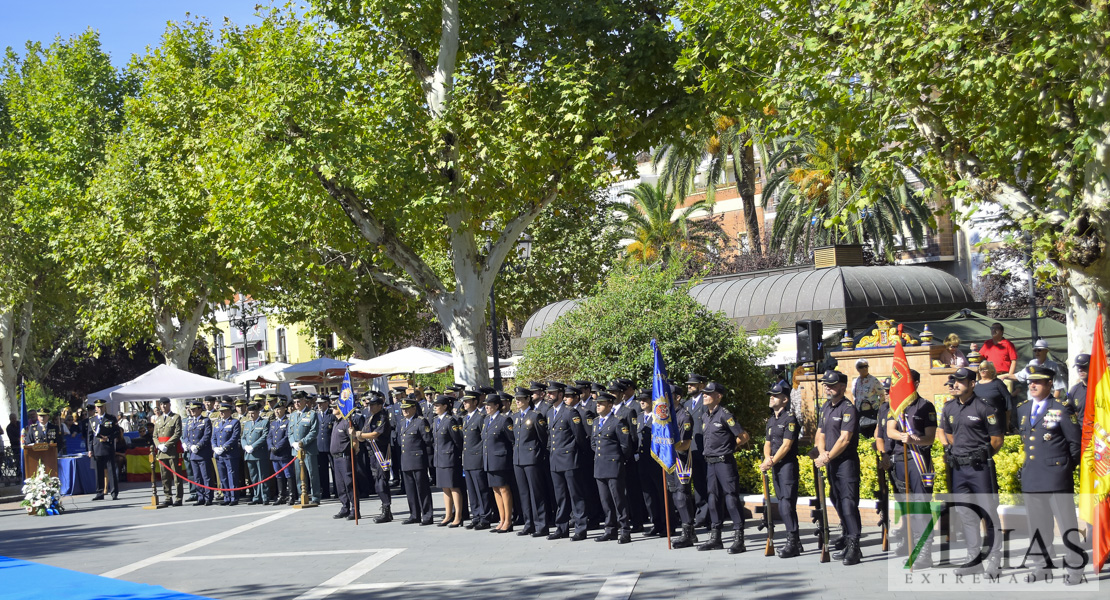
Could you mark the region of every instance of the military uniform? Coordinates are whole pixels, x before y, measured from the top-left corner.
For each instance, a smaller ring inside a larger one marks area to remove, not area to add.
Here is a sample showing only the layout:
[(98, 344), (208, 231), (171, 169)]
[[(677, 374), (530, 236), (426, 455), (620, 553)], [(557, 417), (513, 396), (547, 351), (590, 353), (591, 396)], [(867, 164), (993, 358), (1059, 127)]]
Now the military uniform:
[[(1071, 539), (1073, 544), (1065, 544), (1064, 564), (1069, 568), (1067, 579), (1076, 582), (1082, 576), (1073, 569), (1086, 561), (1077, 553), (1078, 527), (1074, 505), (1074, 470), (1079, 463), (1082, 432), (1076, 414), (1067, 407), (1050, 396), (1043, 399), (1033, 398), (1018, 405), (1019, 433), (1023, 442), (1025, 455), (1020, 475), (1030, 530), (1040, 534), (1043, 548), (1032, 547), (1028, 554), (1054, 556), (1053, 544), (1055, 536), (1053, 521), (1066, 539)], [(1056, 375), (1050, 368), (1035, 366), (1027, 368), (1027, 379), (1052, 381)], [(1044, 564), (1041, 557), (1041, 567), (1055, 568), (1060, 565)]]
[(1076, 414), (1078, 422), (1082, 426), (1084, 422), (1085, 408), (1088, 391), (1088, 376), (1083, 373), (1089, 370), (1090, 357), (1089, 354), (1078, 354), (1075, 359), (1075, 363), (1081, 379), (1068, 391), (1065, 404)]
[[(190, 416), (184, 426), (182, 437), (183, 444), (188, 451), (188, 457), (192, 472), (198, 483), (205, 487), (197, 486), (197, 506), (204, 505), (212, 505), (213, 491), (207, 488), (213, 487), (211, 464), (213, 454), (211, 444), (212, 426), (210, 420), (204, 415), (203, 410), (199, 416)], [(200, 408), (200, 402), (194, 402), (190, 406), (194, 408)]]
[[(519, 535), (532, 533), (545, 536), (549, 534), (549, 524), (547, 520), (548, 508), (546, 502), (546, 481), (548, 474), (545, 468), (545, 453), (548, 436), (547, 419), (527, 404), (524, 409), (512, 415), (514, 427), (512, 462), (519, 496), (524, 528)], [(556, 533), (562, 534), (567, 526), (567, 522), (561, 523), (556, 522)]]
[[(770, 445), (770, 457), (775, 457), (785, 442), (790, 441), (791, 445), (786, 454), (772, 465), (771, 470), (774, 491), (778, 506), (778, 511), (789, 539), (785, 552), (780, 552), (780, 556), (792, 555), (794, 546), (800, 552), (799, 530), (796, 506), (798, 494), (799, 468), (797, 454), (798, 441), (801, 430), (801, 425), (788, 405), (772, 415), (768, 418), (766, 438)], [(778, 387), (779, 393), (786, 393), (789, 388)], [(770, 510), (770, 506), (763, 509)]]
[(513, 424), (510, 418), (503, 413), (497, 411), (494, 415), (486, 415), (482, 437), (483, 469), (486, 473), (490, 488), (509, 486), (509, 481), (512, 477), (513, 460), (512, 451), (514, 440)]
[[(89, 420), (89, 436), (87, 446), (90, 450), (90, 454), (95, 461), (97, 484), (94, 500), (99, 500), (104, 498), (105, 491), (110, 494), (113, 500), (118, 499), (118, 476), (115, 462), (116, 448), (116, 443), (121, 434), (116, 417), (106, 412), (102, 415), (92, 415)], [(107, 403), (102, 400), (97, 400), (95, 406), (103, 406)], [(107, 489), (105, 490), (105, 479), (107, 479)]]
[(289, 433), (289, 416), (278, 416), (276, 410), (270, 420), (267, 443), (272, 470), (276, 475), (274, 479), (277, 489), (275, 504), (281, 504), (288, 503), (295, 504), (290, 483), (292, 466), (287, 466), (293, 457), (292, 450), (288, 437)]
[(51, 443), (58, 444), (60, 437), (57, 426), (50, 422), (43, 424), (36, 421), (25, 428), (24, 435), (24, 445), (32, 445), (42, 443)]
[[(613, 406), (616, 416), (628, 424), (632, 437), (632, 454), (626, 458), (626, 476), (625, 480), (626, 494), (632, 533), (643, 530), (643, 524), (649, 517), (648, 511), (644, 501), (643, 487), (639, 475), (639, 462), (642, 457), (638, 451), (638, 444), (635, 438), (637, 425), (642, 418), (642, 410), (634, 395), (631, 395), (617, 406)], [(634, 386), (630, 379), (620, 379), (620, 383), (625, 386), (628, 394), (632, 394)]]
[(554, 519), (557, 532), (564, 533), (569, 531), (570, 521), (573, 516), (576, 534), (585, 531), (587, 527), (585, 502), (586, 494), (579, 484), (583, 481), (579, 471), (583, 460), (579, 457), (589, 451), (589, 439), (581, 412), (571, 406), (553, 406), (548, 416), (548, 451), (550, 478), (552, 482), (554, 501)]
[(628, 425), (611, 411), (607, 416), (600, 415), (594, 421), (590, 437), (594, 458), (594, 476), (605, 515), (604, 532), (596, 541), (605, 541), (617, 539), (621, 544), (631, 542), (630, 535), (631, 525), (625, 496), (626, 460), (633, 454), (633, 443)]
[[(217, 470), (220, 476), (220, 480), (231, 488), (238, 479), (238, 471), (241, 460), (241, 426), (238, 420), (229, 416), (229, 418), (222, 418), (213, 426), (212, 437), (212, 447), (216, 456)], [(233, 491), (225, 491), (223, 505), (237, 505), (238, 493)], [(229, 403), (221, 404), (221, 410), (231, 410)]]
[(294, 466), (294, 480), (297, 484), (293, 491), (299, 502), (301, 496), (305, 495), (300, 487), (304, 485), (302, 478), (306, 472), (309, 482), (308, 497), (310, 504), (318, 504), (321, 496), (317, 457), (318, 449), (317, 442), (318, 424), (316, 411), (306, 405), (303, 410), (295, 410), (290, 417), (289, 426), (289, 444), (300, 451), (296, 453), (297, 462)]
[[(743, 429), (728, 410), (721, 405), (711, 410), (707, 408), (703, 414), (702, 429), (704, 443), (703, 452), (707, 467), (707, 479), (706, 483), (711, 530), (709, 543), (699, 546), (699, 550), (720, 547), (721, 530), (723, 525), (722, 502), (733, 522), (734, 542), (729, 553), (744, 552), (743, 528), (745, 523), (742, 506), (738, 493), (739, 483), (734, 454), (737, 438), (745, 434)], [(712, 391), (708, 384), (706, 390)]]
[[(245, 463), (250, 473), (250, 481), (255, 482), (260, 482), (272, 475), (268, 444), (270, 420), (260, 415), (257, 419), (247, 419), (243, 424), (241, 443), (244, 449)], [(264, 483), (253, 487), (251, 504), (270, 504), (272, 500)]]
[[(409, 524), (420, 522), (423, 526), (433, 524), (433, 514), (430, 484), (428, 476), (429, 460), (433, 453), (433, 438), (430, 424), (422, 416), (414, 415), (410, 418), (403, 417), (398, 432), (400, 443), (400, 457), (402, 476), (404, 482), (410, 517), (403, 522)], [(409, 406), (415, 404), (408, 401), (401, 406)]]
[[(179, 442), (181, 441), (183, 429), (181, 416), (170, 412), (165, 412), (154, 425), (153, 438), (158, 449), (157, 457), (159, 471), (163, 486), (164, 499), (163, 506), (177, 505), (181, 507), (183, 500), (183, 482), (170, 470), (178, 468), (178, 461), (180, 454)], [(167, 410), (169, 406), (168, 400), (164, 405)], [(171, 494), (176, 486), (176, 495)]]
[[(360, 446), (367, 447), (371, 463), (370, 477), (373, 481), (381, 503), (382, 513), (374, 520), (379, 523), (384, 523), (392, 520), (391, 504), (391, 492), (389, 484), (391, 451), (389, 443), (391, 436), (391, 427), (388, 414), (384, 409), (376, 413), (371, 413), (361, 428), (361, 432), (365, 434), (378, 434), (375, 439), (360, 442)], [(369, 402), (382, 404), (381, 398), (372, 398)]]

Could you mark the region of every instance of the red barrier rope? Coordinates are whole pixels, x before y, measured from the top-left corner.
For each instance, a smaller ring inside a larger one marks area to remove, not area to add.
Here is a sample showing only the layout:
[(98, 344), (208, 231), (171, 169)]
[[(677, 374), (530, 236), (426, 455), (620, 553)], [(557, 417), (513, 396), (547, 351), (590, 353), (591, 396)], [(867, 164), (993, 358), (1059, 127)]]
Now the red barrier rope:
[(171, 473), (176, 477), (191, 484), (208, 490), (224, 492), (246, 490), (257, 486), (275, 477), (295, 462), (298, 458), (294, 457), (291, 461), (278, 470), (270, 476), (256, 483), (242, 487), (232, 488), (216, 488), (203, 485), (193, 481), (175, 471), (159, 459), (157, 459), (159, 464)]

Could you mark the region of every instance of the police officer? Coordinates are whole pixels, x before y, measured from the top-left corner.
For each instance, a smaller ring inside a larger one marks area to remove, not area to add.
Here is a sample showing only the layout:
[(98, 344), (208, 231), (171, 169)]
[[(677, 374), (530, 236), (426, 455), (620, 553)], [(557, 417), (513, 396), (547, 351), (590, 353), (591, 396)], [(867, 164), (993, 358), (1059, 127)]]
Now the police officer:
[(270, 422), (267, 444), (269, 449), (269, 456), (275, 477), (277, 492), (275, 504), (295, 504), (290, 483), (292, 466), (288, 466), (293, 457), (292, 450), (289, 440), (289, 419), (286, 415), (286, 404), (282, 399), (272, 400), (271, 405), (273, 412)]
[[(873, 440), (873, 446), (879, 458), (878, 468), (882, 471), (878, 474), (886, 478), (891, 485), (888, 489), (888, 495), (894, 493), (901, 493), (901, 488), (892, 473), (893, 466), (892, 455), (892, 443), (887, 433), (887, 424), (890, 417), (889, 395), (890, 377), (883, 379), (881, 383), (883, 390), (883, 401), (879, 404), (876, 416), (875, 436)], [(902, 544), (901, 530), (889, 527), (891, 515), (886, 515), (888, 526), (888, 541), (892, 541), (898, 544)]]
[[(296, 410), (291, 415), (289, 421), (289, 443), (297, 457), (297, 462), (294, 469), (294, 480), (297, 486), (293, 488), (293, 494), (299, 503), (302, 497), (307, 496), (310, 505), (318, 505), (321, 493), (319, 475), (317, 471), (318, 461), (316, 455), (318, 451), (317, 439), (318, 433), (318, 418), (315, 410), (308, 406), (307, 394), (299, 391), (294, 394)], [(306, 473), (308, 478), (308, 490), (303, 489), (305, 483), (302, 479)]]
[(696, 505), (694, 503), (689, 482), (691, 471), (691, 449), (693, 432), (693, 422), (688, 410), (678, 401), (682, 391), (676, 386), (672, 385), (672, 392), (675, 398), (674, 417), (676, 436), (674, 446), (676, 458), (676, 469), (666, 474), (667, 490), (680, 520), (682, 532), (681, 536), (672, 543), (673, 548), (686, 548), (698, 543), (694, 525)]
[[(354, 433), (359, 446), (368, 447), (371, 471), (370, 476), (373, 481), (381, 503), (381, 512), (375, 519), (375, 523), (386, 523), (393, 520), (391, 509), (391, 492), (389, 484), (391, 461), (391, 449), (388, 441), (391, 437), (391, 425), (387, 413), (384, 409), (384, 396), (378, 392), (372, 392), (366, 399), (369, 414), (360, 431)], [(339, 460), (333, 456), (333, 461)]]
[(967, 545), (967, 558), (962, 566), (954, 570), (958, 576), (986, 572), (992, 576), (997, 576), (1000, 568), (1002, 534), (997, 513), (997, 480), (992, 456), (1002, 447), (1004, 432), (1003, 420), (995, 408), (974, 394), (976, 374), (968, 368), (960, 368), (953, 374), (952, 399), (945, 404), (941, 414), (941, 438), (948, 460), (953, 488), (949, 493), (974, 495), (976, 503), (990, 513), (995, 530), (994, 544), (988, 549), (987, 568), (979, 558), (982, 546), (979, 515), (963, 509), (958, 509), (963, 515), (964, 538)]
[[(887, 433), (891, 446), (894, 479), (904, 484), (908, 481), (909, 486), (906, 493), (923, 498), (932, 497), (934, 469), (930, 449), (936, 437), (937, 419), (935, 405), (921, 396), (916, 396), (913, 401), (906, 405), (899, 416), (890, 415), (887, 420)], [(932, 564), (931, 554), (932, 537), (928, 536), (914, 563), (915, 568), (929, 568)], [(913, 519), (913, 531), (923, 533), (930, 519), (930, 515), (918, 515), (911, 517), (903, 517), (903, 523), (908, 518)], [(908, 554), (908, 546), (916, 542), (903, 535), (902, 539), (907, 540), (896, 548), (896, 555), (901, 556)], [(921, 375), (914, 369), (910, 373), (916, 387)]]
[[(181, 417), (171, 411), (171, 399), (163, 397), (158, 400), (162, 413), (154, 426), (153, 438), (158, 450), (157, 458), (160, 476), (163, 484), (163, 491), (165, 498), (161, 504), (162, 507), (177, 506), (183, 506), (183, 482), (170, 469), (177, 469), (179, 456), (179, 442), (181, 441), (183, 429)], [(176, 482), (176, 496), (171, 495)]]
[(557, 533), (562, 537), (569, 532), (570, 522), (573, 517), (576, 535), (586, 530), (585, 495), (580, 485), (582, 477), (579, 471), (583, 462), (580, 455), (590, 451), (585, 421), (580, 411), (564, 402), (566, 385), (557, 381), (549, 381), (547, 385), (548, 396), (552, 401), (552, 408), (548, 415), (550, 476), (555, 504), (554, 518)]
[(487, 479), (494, 496), (500, 522), (497, 527), (490, 529), (490, 533), (507, 533), (512, 531), (512, 510), (513, 502), (509, 480), (513, 477), (512, 450), (514, 439), (513, 424), (511, 418), (501, 412), (501, 398), (496, 394), (488, 394), (483, 398), (486, 417), (483, 433), (483, 469), (486, 473)]
[(697, 373), (690, 373), (687, 378), (686, 383), (688, 398), (684, 405), (691, 417), (693, 430), (691, 450), (691, 457), (693, 492), (693, 497), (696, 507), (696, 514), (695, 525), (700, 526), (708, 525), (708, 512), (706, 482), (706, 464), (702, 450), (704, 443), (702, 421), (704, 410), (704, 406), (702, 390), (709, 379)]
[(250, 480), (256, 484), (253, 488), (251, 505), (265, 504), (269, 506), (271, 502), (265, 484), (258, 484), (269, 477), (272, 473), (267, 442), (269, 434), (270, 421), (261, 415), (261, 404), (253, 400), (247, 407), (247, 418), (243, 425), (241, 441), (247, 468), (250, 472)]
[(190, 416), (185, 424), (182, 439), (183, 444), (188, 453), (188, 457), (193, 475), (202, 486), (197, 486), (197, 499), (194, 506), (212, 506), (213, 493), (211, 489), (213, 482), (211, 472), (212, 449), (211, 444), (212, 425), (210, 421), (204, 414), (204, 404), (199, 400), (194, 400), (189, 405)]
[(36, 413), (36, 422), (27, 426), (24, 433), (24, 445), (28, 446), (41, 443), (52, 443), (57, 444), (61, 437), (55, 424), (49, 420), (50, 412), (44, 409), (39, 409)]
[(703, 401), (704, 409), (702, 422), (704, 446), (703, 451), (707, 466), (707, 479), (706, 484), (711, 524), (710, 539), (698, 547), (699, 552), (723, 548), (721, 533), (723, 523), (722, 502), (733, 522), (734, 540), (728, 551), (731, 555), (746, 551), (743, 534), (744, 518), (742, 505), (738, 495), (739, 483), (734, 454), (736, 447), (747, 443), (749, 436), (726, 408), (720, 405), (726, 390), (721, 384), (710, 381), (703, 389)]
[(106, 412), (106, 400), (99, 399), (94, 402), (95, 415), (89, 419), (88, 448), (88, 455), (95, 460), (97, 484), (96, 493), (91, 500), (103, 500), (105, 492), (105, 479), (107, 476), (107, 492), (113, 500), (118, 499), (118, 477), (115, 462), (116, 441), (122, 436), (116, 417)]
[(1064, 579), (1066, 585), (1075, 585), (1082, 582), (1082, 566), (1086, 562), (1079, 552), (1078, 528), (1073, 497), (1074, 491), (1073, 472), (1080, 459), (1081, 429), (1076, 414), (1052, 397), (1053, 383), (1057, 375), (1052, 369), (1042, 366), (1030, 366), (1025, 369), (1030, 399), (1018, 405), (1019, 431), (1026, 451), (1020, 475), (1033, 546), (1040, 542), (1040, 547), (1031, 547), (1027, 555), (1040, 556), (1034, 577), (1041, 578), (1050, 570), (1057, 567), (1052, 561), (1054, 540), (1053, 517), (1063, 537), (1066, 550), (1063, 564), (1067, 570)]
[(406, 395), (407, 388), (399, 386), (391, 389), (391, 402), (386, 405), (391, 423), (391, 449), (394, 459), (391, 464), (391, 475), (393, 483), (399, 483), (401, 492), (405, 493), (405, 484), (401, 472), (401, 463), (399, 459), (401, 455), (399, 433), (399, 429), (403, 419), (401, 404)]
[[(546, 480), (549, 476), (546, 458), (546, 449), (548, 437), (547, 418), (534, 408), (529, 390), (518, 387), (514, 395), (518, 411), (512, 414), (513, 426), (513, 443), (512, 462), (524, 528), (517, 534), (522, 536), (530, 534), (537, 537), (549, 537), (548, 510), (546, 492)], [(562, 536), (557, 522), (556, 531), (550, 534), (552, 540)]]
[(1077, 417), (1078, 423), (1082, 426), (1084, 422), (1085, 407), (1089, 374), (1090, 354), (1078, 354), (1074, 361), (1079, 380), (1069, 391), (1067, 395), (1067, 405), (1072, 408)]
[[(225, 401), (220, 404), (220, 420), (213, 426), (212, 439), (213, 452), (216, 456), (217, 468), (221, 480), (231, 487), (238, 479), (238, 471), (241, 460), (241, 429), (240, 422), (232, 416), (232, 402)], [(222, 504), (226, 506), (234, 506), (238, 504), (237, 492), (225, 490)]]
[(320, 490), (320, 499), (328, 499), (335, 495), (334, 485), (330, 480), (330, 475), (332, 471), (330, 445), (331, 430), (336, 421), (335, 417), (329, 406), (330, 402), (328, 395), (320, 395), (315, 399), (318, 427), (317, 444), (317, 468)]
[(462, 424), (452, 413), (453, 399), (445, 395), (438, 395), (433, 401), (433, 410), (435, 414), (432, 421), (433, 433), (434, 461), (436, 476), (436, 485), (442, 489), (444, 496), (445, 512), (444, 519), (437, 526), (455, 528), (462, 526), (462, 517), (465, 510), (463, 495), (465, 484), (463, 480), (462, 457)]
[(597, 400), (598, 416), (594, 421), (590, 436), (592, 449), (594, 453), (594, 476), (605, 515), (604, 532), (596, 541), (601, 542), (617, 539), (619, 544), (631, 543), (630, 520), (625, 495), (626, 459), (633, 453), (633, 443), (628, 424), (616, 416), (613, 406), (618, 398), (607, 392), (599, 395)]
[(417, 415), (418, 403), (414, 397), (410, 396), (401, 401), (402, 419), (398, 429), (398, 437), (400, 444), (400, 459), (410, 516), (401, 523), (406, 524), (419, 523), (424, 526), (433, 524), (432, 502), (428, 470), (429, 458), (433, 452), (433, 440), (431, 426), (424, 417)]
[(574, 386), (580, 391), (579, 402), (579, 409), (588, 414), (591, 421), (597, 414), (595, 397), (592, 390), (594, 383), (588, 380), (574, 380)]
[[(768, 418), (766, 439), (763, 449), (764, 459), (760, 466), (762, 472), (771, 471), (775, 496), (778, 503), (779, 514), (788, 535), (787, 543), (780, 548), (777, 554), (781, 558), (797, 557), (803, 550), (799, 536), (798, 518), (796, 508), (799, 472), (797, 453), (798, 438), (801, 430), (801, 424), (790, 409), (789, 385), (779, 381), (769, 389), (769, 407), (773, 414)], [(770, 510), (770, 506), (763, 509)]]
[[(471, 520), (464, 526), (468, 529), (483, 530), (490, 527), (493, 510), (493, 499), (486, 474), (483, 468), (483, 449), (482, 436), (486, 415), (479, 407), (480, 398), (478, 392), (466, 392), (461, 399), (463, 410), (461, 417), (463, 438), (462, 465), (464, 472)], [(525, 388), (517, 388), (518, 393)]]
[(858, 564), (863, 557), (858, 543), (862, 527), (858, 504), (860, 473), (860, 461), (858, 452), (859, 430), (858, 412), (853, 403), (844, 396), (848, 380), (847, 375), (835, 370), (827, 370), (821, 379), (827, 400), (821, 408), (814, 447), (819, 450), (819, 455), (814, 461), (815, 466), (826, 469), (832, 503), (842, 524), (845, 533), (832, 544), (837, 551), (832, 558), (843, 561), (845, 565)]
[(352, 444), (359, 444), (351, 438), (352, 425), (349, 419), (345, 417), (341, 408), (337, 405), (332, 410), (336, 422), (331, 431), (329, 443), (329, 451), (332, 456), (333, 473), (336, 484), (337, 497), (341, 506), (340, 510), (337, 514), (333, 515), (333, 519), (341, 519), (354, 520), (361, 516), (359, 499), (354, 494), (354, 484), (356, 473), (352, 470), (351, 449)]
[(667, 535), (665, 520), (662, 484), (663, 470), (651, 453), (653, 431), (652, 394), (645, 391), (637, 394), (636, 399), (640, 407), (640, 416), (635, 423), (630, 423), (633, 434), (634, 452), (640, 457), (635, 462), (637, 472), (631, 476), (638, 477), (642, 496), (642, 500), (652, 524), (651, 528), (645, 533), (645, 537), (661, 537)]

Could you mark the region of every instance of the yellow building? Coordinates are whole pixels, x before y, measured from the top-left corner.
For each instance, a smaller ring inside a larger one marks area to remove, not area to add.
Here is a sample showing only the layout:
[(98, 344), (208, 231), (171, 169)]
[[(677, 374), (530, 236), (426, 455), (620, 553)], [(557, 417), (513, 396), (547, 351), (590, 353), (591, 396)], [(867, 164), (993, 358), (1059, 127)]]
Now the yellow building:
[[(315, 339), (306, 325), (283, 323), (277, 316), (268, 314), (255, 302), (248, 300), (244, 303), (218, 306), (215, 311), (216, 332), (208, 335), (220, 379), (249, 369), (276, 362), (294, 364), (312, 360), (337, 346), (335, 334), (329, 334), (321, 339)], [(250, 323), (239, 323), (241, 309), (245, 305), (247, 316), (258, 318), (245, 332), (241, 328)]]

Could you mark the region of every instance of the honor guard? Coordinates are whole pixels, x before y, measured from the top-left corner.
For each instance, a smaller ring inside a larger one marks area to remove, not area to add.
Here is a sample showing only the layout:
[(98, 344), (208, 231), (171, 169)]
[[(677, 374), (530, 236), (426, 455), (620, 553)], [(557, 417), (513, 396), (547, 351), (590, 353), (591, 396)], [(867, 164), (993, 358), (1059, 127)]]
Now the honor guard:
[(694, 373), (689, 373), (686, 383), (688, 399), (684, 405), (691, 417), (694, 431), (691, 448), (691, 455), (693, 494), (696, 507), (696, 516), (695, 525), (704, 526), (708, 524), (708, 512), (706, 482), (706, 465), (702, 450), (704, 443), (702, 421), (704, 410), (704, 396), (702, 390), (709, 379), (704, 376)]
[[(301, 495), (307, 495), (311, 505), (318, 505), (321, 496), (319, 475), (317, 471), (318, 466), (317, 453), (318, 418), (315, 410), (308, 405), (308, 398), (306, 392), (296, 392), (295, 397), (296, 409), (290, 417), (289, 428), (289, 443), (298, 459), (294, 469), (294, 479), (298, 486), (293, 492), (299, 503)], [(300, 488), (306, 484), (302, 479), (305, 473), (308, 478), (308, 487), (307, 494)]]
[(92, 500), (103, 500), (105, 492), (105, 479), (107, 479), (107, 492), (113, 500), (118, 499), (118, 478), (115, 461), (116, 440), (122, 435), (116, 417), (106, 412), (106, 400), (99, 399), (94, 402), (95, 413), (89, 420), (88, 444), (89, 456), (95, 460), (97, 481), (96, 486), (96, 493)]
[[(523, 520), (523, 529), (517, 534), (556, 538), (568, 536), (556, 521), (556, 531), (551, 534), (547, 520), (548, 508), (546, 502), (546, 480), (549, 476), (545, 454), (548, 437), (547, 418), (533, 408), (530, 391), (518, 387), (515, 395), (518, 411), (512, 414), (514, 428), (512, 460)], [(561, 523), (562, 527), (567, 527), (567, 523)]]
[[(356, 432), (355, 436), (360, 446), (368, 447), (371, 470), (370, 475), (375, 485), (381, 504), (381, 512), (375, 519), (375, 523), (386, 523), (393, 520), (391, 509), (391, 491), (389, 486), (391, 450), (389, 443), (391, 436), (391, 425), (387, 413), (384, 409), (384, 396), (378, 392), (371, 392), (366, 400), (369, 414), (360, 431)], [(337, 460), (333, 455), (333, 460)]]
[[(773, 486), (778, 506), (779, 514), (788, 535), (787, 543), (780, 548), (777, 554), (781, 558), (797, 557), (803, 550), (800, 540), (796, 506), (798, 494), (799, 467), (797, 456), (797, 445), (802, 426), (790, 408), (789, 385), (779, 381), (769, 391), (769, 407), (772, 413), (767, 422), (766, 440), (763, 449), (764, 460), (760, 467), (762, 471), (771, 471)], [(770, 510), (770, 506), (763, 509)]]
[(211, 471), (211, 465), (213, 456), (211, 443), (212, 423), (204, 413), (204, 404), (199, 400), (193, 400), (189, 405), (189, 417), (185, 424), (182, 438), (183, 444), (188, 453), (188, 457), (193, 475), (201, 486), (197, 486), (197, 499), (194, 506), (211, 506), (213, 502), (213, 491), (207, 488), (213, 487), (213, 479)]
[[(170, 469), (177, 468), (180, 454), (179, 443), (182, 438), (183, 429), (181, 417), (171, 411), (171, 399), (163, 397), (158, 400), (162, 413), (154, 426), (153, 436), (158, 451), (157, 455), (159, 471), (163, 486), (163, 491), (165, 498), (161, 504), (163, 507), (176, 506), (183, 506), (183, 483)], [(176, 486), (176, 495), (171, 494)]]
[(635, 462), (638, 471), (632, 476), (639, 478), (642, 500), (652, 524), (651, 528), (644, 533), (646, 537), (660, 537), (667, 536), (662, 493), (663, 470), (657, 461), (652, 458), (651, 450), (653, 430), (652, 394), (645, 391), (637, 394), (636, 399), (640, 406), (640, 416), (633, 427), (635, 452), (639, 457)]
[[(941, 435), (951, 472), (952, 494), (974, 494), (976, 504), (990, 512), (996, 525), (1000, 523), (998, 516), (997, 480), (993, 456), (1002, 447), (1004, 432), (1002, 419), (995, 408), (974, 394), (976, 375), (969, 368), (960, 368), (953, 374), (952, 399), (945, 404), (941, 414)], [(1000, 570), (1002, 531), (996, 528), (993, 547), (987, 549), (987, 565), (985, 569), (981, 559), (982, 545), (979, 515), (965, 509), (956, 509), (960, 513), (967, 550), (967, 557), (961, 566), (954, 571), (959, 576), (985, 572), (996, 577)]]
[(352, 441), (350, 420), (344, 416), (341, 408), (337, 405), (332, 409), (336, 422), (331, 432), (329, 450), (332, 456), (333, 473), (336, 484), (337, 496), (341, 506), (340, 511), (332, 518), (352, 520), (361, 517), (359, 500), (354, 493), (354, 483), (356, 475), (352, 467), (352, 443), (357, 444), (357, 441)]
[[(489, 483), (483, 468), (483, 446), (482, 437), (486, 416), (479, 406), (480, 400), (477, 392), (466, 392), (461, 399), (463, 413), (461, 417), (463, 438), (462, 466), (464, 470), (471, 520), (464, 526), (468, 529), (483, 530), (489, 528), (493, 518), (494, 505)], [(518, 392), (524, 388), (517, 388)]]
[[(904, 407), (900, 415), (889, 415), (887, 421), (887, 435), (891, 444), (894, 478), (905, 485), (908, 480), (909, 487), (906, 493), (923, 498), (932, 494), (934, 471), (932, 463), (931, 449), (936, 435), (937, 419), (935, 405), (921, 396), (915, 396), (913, 401)], [(915, 568), (929, 568), (932, 564), (931, 555), (932, 539), (930, 535), (914, 561)], [(903, 522), (913, 518), (913, 531), (922, 532), (929, 522), (931, 515), (919, 515), (912, 517), (903, 516)], [(901, 543), (896, 549), (896, 556), (908, 555), (908, 543)], [(910, 373), (916, 388), (921, 375), (912, 369)], [(903, 529), (902, 541), (908, 539)]]
[[(255, 483), (263, 481), (272, 474), (268, 444), (270, 420), (261, 415), (261, 404), (256, 400), (247, 405), (247, 418), (243, 424), (241, 443), (243, 448), (246, 466), (250, 474), (249, 479)], [(252, 498), (249, 504), (254, 505), (263, 504), (268, 505), (272, 502), (265, 484), (259, 484), (251, 489)]]
[(1079, 533), (1074, 503), (1074, 470), (1079, 463), (1081, 438), (1081, 429), (1076, 414), (1052, 397), (1053, 383), (1057, 375), (1052, 369), (1042, 366), (1030, 366), (1025, 369), (1030, 399), (1018, 406), (1019, 431), (1024, 447), (1024, 461), (1020, 474), (1020, 478), (1029, 526), (1034, 546), (1040, 541), (1041, 547), (1032, 547), (1026, 555), (1037, 556), (1037, 579), (1043, 579), (1047, 572), (1060, 566), (1051, 560), (1056, 556), (1053, 546), (1055, 535), (1053, 519), (1064, 540), (1065, 552), (1063, 563), (1067, 570), (1064, 579), (1066, 585), (1076, 585), (1083, 581), (1082, 565), (1086, 564), (1085, 558), (1079, 554), (1078, 537)]
[(682, 391), (676, 386), (671, 387), (675, 398), (674, 417), (676, 436), (674, 445), (676, 460), (675, 471), (666, 473), (667, 490), (680, 520), (682, 531), (681, 536), (671, 544), (676, 548), (688, 548), (699, 542), (695, 530), (695, 513), (696, 509), (690, 489), (691, 467), (691, 449), (693, 434), (693, 421), (688, 411), (678, 400)]
[(703, 390), (704, 411), (702, 421), (704, 446), (703, 451), (707, 467), (707, 478), (706, 485), (711, 525), (709, 540), (697, 548), (703, 551), (723, 548), (721, 533), (723, 524), (722, 503), (733, 521), (734, 539), (728, 551), (732, 555), (746, 550), (743, 534), (744, 522), (743, 510), (738, 494), (739, 483), (734, 454), (736, 447), (747, 443), (749, 437), (729, 411), (720, 405), (726, 390), (720, 383), (709, 382)]
[(431, 427), (427, 420), (417, 414), (419, 408), (416, 399), (410, 396), (401, 402), (402, 420), (398, 429), (398, 437), (400, 444), (400, 457), (402, 477), (404, 481), (410, 516), (402, 524), (414, 524), (429, 525), (433, 524), (432, 502), (428, 472), (429, 459), (433, 451), (433, 440)]
[(286, 415), (286, 406), (284, 400), (272, 400), (273, 417), (271, 418), (267, 443), (272, 470), (276, 474), (274, 479), (277, 489), (275, 504), (296, 504), (290, 483), (292, 476), (291, 472), (292, 466), (287, 466), (293, 458), (292, 448), (289, 442), (289, 419)]
[(631, 527), (625, 495), (626, 459), (633, 453), (633, 443), (628, 424), (616, 416), (613, 406), (617, 399), (611, 394), (602, 392), (597, 399), (598, 415), (593, 424), (590, 437), (592, 450), (594, 454), (594, 476), (605, 515), (603, 534), (595, 540), (601, 542), (617, 539), (619, 544), (631, 543)]
[[(220, 420), (213, 426), (212, 439), (213, 452), (216, 456), (217, 469), (221, 481), (226, 483), (230, 488), (238, 479), (238, 471), (241, 460), (241, 427), (239, 421), (232, 417), (232, 402), (225, 401), (220, 404)], [(222, 504), (226, 506), (233, 506), (238, 504), (236, 491), (225, 491)]]
[(817, 432), (814, 445), (819, 451), (819, 455), (814, 461), (815, 466), (826, 469), (830, 492), (830, 498), (845, 531), (832, 545), (837, 551), (832, 557), (847, 565), (859, 564), (862, 556), (859, 543), (862, 526), (858, 503), (859, 499), (860, 463), (858, 451), (859, 434), (857, 409), (844, 395), (848, 380), (847, 375), (830, 369), (823, 374), (822, 383), (827, 400), (820, 410)]

